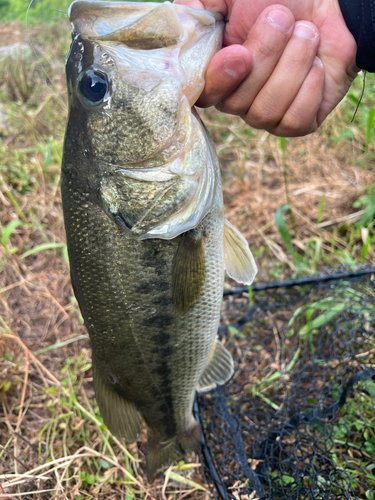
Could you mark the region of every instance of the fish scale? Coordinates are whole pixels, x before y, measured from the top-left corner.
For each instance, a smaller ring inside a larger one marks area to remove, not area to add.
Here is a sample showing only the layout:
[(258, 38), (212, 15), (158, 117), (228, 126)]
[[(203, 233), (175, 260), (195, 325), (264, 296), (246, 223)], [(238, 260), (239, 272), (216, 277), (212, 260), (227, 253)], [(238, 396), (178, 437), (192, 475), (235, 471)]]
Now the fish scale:
[[(155, 423), (159, 401), (164, 399), (177, 422), (186, 421), (191, 425), (191, 401), (194, 395), (191, 388), (196, 386), (206, 363), (216, 335), (222, 295), (223, 277), (222, 245), (217, 226), (222, 225), (216, 216), (208, 215), (204, 221), (206, 256), (208, 263), (206, 284), (200, 302), (185, 315), (178, 314), (172, 301), (172, 266), (177, 247), (176, 241), (156, 240), (137, 241), (127, 238), (97, 205), (88, 201), (89, 193), (79, 194), (68, 186), (63, 175), (62, 186), (66, 229), (74, 290), (89, 332), (97, 367), (109, 376), (113, 374), (125, 398), (135, 402), (141, 413), (146, 398), (144, 392), (150, 393), (151, 398), (155, 399), (155, 393), (165, 395), (156, 401), (156, 410), (152, 412), (152, 419)], [(138, 380), (134, 391), (128, 374), (136, 374), (138, 370), (144, 370), (147, 377), (143, 383)], [(221, 191), (218, 190), (213, 213), (222, 211)], [(171, 429), (166, 425), (167, 438), (174, 437), (176, 424)], [(156, 308), (160, 302), (164, 304), (162, 313)], [(113, 357), (114, 352), (122, 353), (118, 359)], [(178, 427), (179, 432), (186, 432), (186, 428)], [(135, 340), (134, 344), (129, 343), (130, 336)], [(158, 416), (164, 422), (165, 414)], [(174, 401), (171, 405), (169, 394)], [(150, 256), (154, 261), (150, 266)], [(170, 352), (162, 354), (168, 348)]]

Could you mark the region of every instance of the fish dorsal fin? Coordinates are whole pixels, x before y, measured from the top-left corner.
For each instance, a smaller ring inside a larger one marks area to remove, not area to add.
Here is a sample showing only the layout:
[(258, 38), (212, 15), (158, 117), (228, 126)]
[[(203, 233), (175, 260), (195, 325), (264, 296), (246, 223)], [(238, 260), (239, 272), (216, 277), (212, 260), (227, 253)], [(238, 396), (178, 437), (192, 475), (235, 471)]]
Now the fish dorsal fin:
[(234, 370), (234, 365), (232, 356), (223, 345), (220, 341), (216, 341), (209, 360), (200, 378), (197, 388), (198, 391), (208, 391), (216, 387), (216, 385), (222, 385), (228, 381), (232, 377)]
[(225, 220), (224, 227), (224, 263), (227, 274), (236, 281), (248, 285), (252, 283), (258, 270), (252, 254), (250, 250), (247, 242), (238, 230), (227, 220)]
[(137, 440), (141, 431), (141, 418), (132, 402), (126, 400), (122, 397), (104, 381), (102, 376), (95, 367), (93, 362), (94, 382), (95, 394), (102, 418), (105, 424), (112, 433), (116, 436), (131, 442)]
[(181, 314), (185, 314), (199, 299), (203, 290), (206, 280), (206, 264), (205, 251), (203, 237), (196, 239), (193, 231), (186, 233), (182, 234), (173, 264), (172, 279), (173, 300), (177, 311)]
[(183, 34), (182, 27), (175, 9), (168, 3), (164, 3), (154, 8), (152, 11), (126, 26), (107, 34), (99, 36), (89, 37), (89, 39), (96, 41), (115, 41), (123, 43), (129, 47), (136, 49), (141, 49), (148, 50), (177, 45)]

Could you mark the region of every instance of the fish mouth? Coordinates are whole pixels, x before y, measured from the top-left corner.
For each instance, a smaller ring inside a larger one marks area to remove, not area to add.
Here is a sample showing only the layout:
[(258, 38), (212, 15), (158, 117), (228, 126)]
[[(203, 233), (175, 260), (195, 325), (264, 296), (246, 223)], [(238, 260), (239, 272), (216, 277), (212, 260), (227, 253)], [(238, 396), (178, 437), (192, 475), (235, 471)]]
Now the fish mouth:
[[(204, 88), (204, 73), (212, 56), (222, 47), (223, 15), (202, 10), (198, 10), (182, 5), (171, 4), (166, 2), (161, 4), (149, 3), (107, 2), (101, 1), (77, 0), (71, 4), (68, 12), (69, 18), (73, 26), (73, 35), (80, 34), (82, 39), (94, 43), (111, 43), (116, 42), (130, 49), (143, 52), (164, 50), (166, 61), (170, 57), (169, 53), (171, 49), (175, 48), (179, 50), (179, 57), (186, 80), (184, 91), (191, 106), (195, 103)], [(148, 52), (148, 58), (154, 57), (152, 52)]]
[(168, 2), (154, 8), (147, 14), (130, 24), (103, 35), (89, 36), (88, 39), (95, 41), (113, 41), (122, 43), (131, 48), (138, 49), (149, 50), (175, 46), (181, 42), (184, 36), (184, 33), (176, 12)]
[(218, 13), (209, 12), (202, 10), (198, 10), (182, 5), (166, 3), (161, 4), (111, 1), (76, 0), (69, 6), (68, 17), (76, 32), (89, 39), (114, 40), (136, 45), (149, 42), (153, 44), (153, 48), (157, 48), (175, 45), (180, 42), (187, 21), (189, 25), (189, 31), (192, 32), (191, 19), (197, 24), (209, 26), (223, 21), (223, 16)]

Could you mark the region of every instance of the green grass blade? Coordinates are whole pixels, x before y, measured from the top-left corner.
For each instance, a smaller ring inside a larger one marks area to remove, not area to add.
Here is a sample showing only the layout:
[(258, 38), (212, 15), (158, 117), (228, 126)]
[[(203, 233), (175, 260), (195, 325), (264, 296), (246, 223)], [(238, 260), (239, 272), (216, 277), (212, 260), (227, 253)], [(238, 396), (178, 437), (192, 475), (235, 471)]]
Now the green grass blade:
[(276, 411), (280, 411), (278, 410), (280, 409), (278, 405), (270, 400), (270, 399), (265, 396), (260, 392), (256, 391), (255, 394), (257, 396)]
[(13, 220), (6, 225), (2, 230), (1, 235), (1, 243), (4, 248), (6, 248), (7, 243), (11, 234), (14, 230), (16, 228), (23, 223), (18, 219), (14, 220)]
[(365, 212), (362, 217), (358, 223), (358, 228), (366, 227), (369, 222), (373, 221), (373, 220), (375, 216), (375, 191), (373, 191), (368, 194), (368, 203)]
[(365, 260), (367, 258), (369, 246), (370, 244), (370, 236), (369, 233), (366, 237), (365, 241), (362, 248), (361, 255), (361, 259)]
[(343, 310), (348, 307), (346, 303), (340, 303), (342, 304), (337, 304), (332, 307), (329, 311), (323, 314), (318, 316), (311, 321), (308, 322), (305, 326), (300, 329), (299, 333), (302, 337), (307, 334), (311, 331), (325, 324), (332, 319)]
[(367, 124), (366, 139), (366, 152), (368, 152), (371, 138), (371, 134), (374, 121), (375, 113), (375, 107), (372, 107), (369, 112)]
[(41, 251), (53, 249), (63, 249), (66, 245), (63, 243), (48, 243), (44, 244), (38, 245), (23, 253), (20, 257), (22, 259), (27, 257), (33, 254), (37, 253)]
[(69, 266), (69, 257), (68, 253), (67, 246), (65, 245), (62, 251), (63, 258), (67, 265)]
[(58, 349), (67, 345), (75, 342), (81, 340), (86, 339), (90, 336), (87, 334), (83, 334), (85, 335), (80, 335), (62, 342), (53, 344), (44, 348), (42, 348), (34, 352), (34, 355), (38, 355), (52, 350)]
[[(186, 485), (199, 490), (202, 491), (209, 491), (202, 485), (194, 481), (184, 477), (176, 473), (171, 471), (172, 472), (169, 472), (169, 478), (175, 481)], [(168, 472), (167, 470), (165, 474), (167, 474)]]
[(284, 373), (287, 373), (291, 371), (297, 361), (300, 354), (301, 349), (302, 348), (298, 347), (292, 359), (287, 366)]
[(275, 213), (274, 220), (278, 230), (284, 242), (293, 258), (295, 253), (293, 247), (290, 234), (283, 215), (283, 211), (291, 209), (288, 204), (282, 204)]
[(12, 204), (20, 219), (25, 223), (27, 223), (28, 222), (24, 214), (16, 200), (10, 190), (7, 190), (6, 193), (5, 193), (8, 198)]
[(323, 214), (326, 198), (324, 194), (322, 198), (320, 201), (318, 209), (318, 214), (316, 224), (318, 226), (321, 221), (321, 219)]

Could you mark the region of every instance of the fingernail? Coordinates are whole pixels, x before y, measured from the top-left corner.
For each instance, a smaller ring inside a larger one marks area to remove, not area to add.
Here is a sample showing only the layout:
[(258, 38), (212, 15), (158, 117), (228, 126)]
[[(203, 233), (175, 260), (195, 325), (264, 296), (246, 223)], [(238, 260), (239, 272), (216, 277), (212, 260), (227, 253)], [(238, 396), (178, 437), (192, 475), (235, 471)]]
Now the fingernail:
[(316, 29), (315, 29), (311, 26), (302, 22), (297, 22), (294, 29), (293, 34), (302, 38), (310, 40), (314, 40), (318, 35), (318, 33)]
[(277, 9), (271, 11), (266, 18), (267, 22), (276, 28), (286, 32), (289, 30), (292, 24), (291, 20), (289, 16), (286, 12), (282, 10)]
[(314, 65), (318, 66), (322, 68), (323, 68), (323, 64), (321, 60), (317, 56), (314, 58), (313, 65)]
[(232, 58), (229, 58), (225, 60), (223, 65), (224, 71), (232, 77), (234, 78), (238, 78), (245, 75), (247, 71), (246, 66), (242, 58), (236, 57)]

